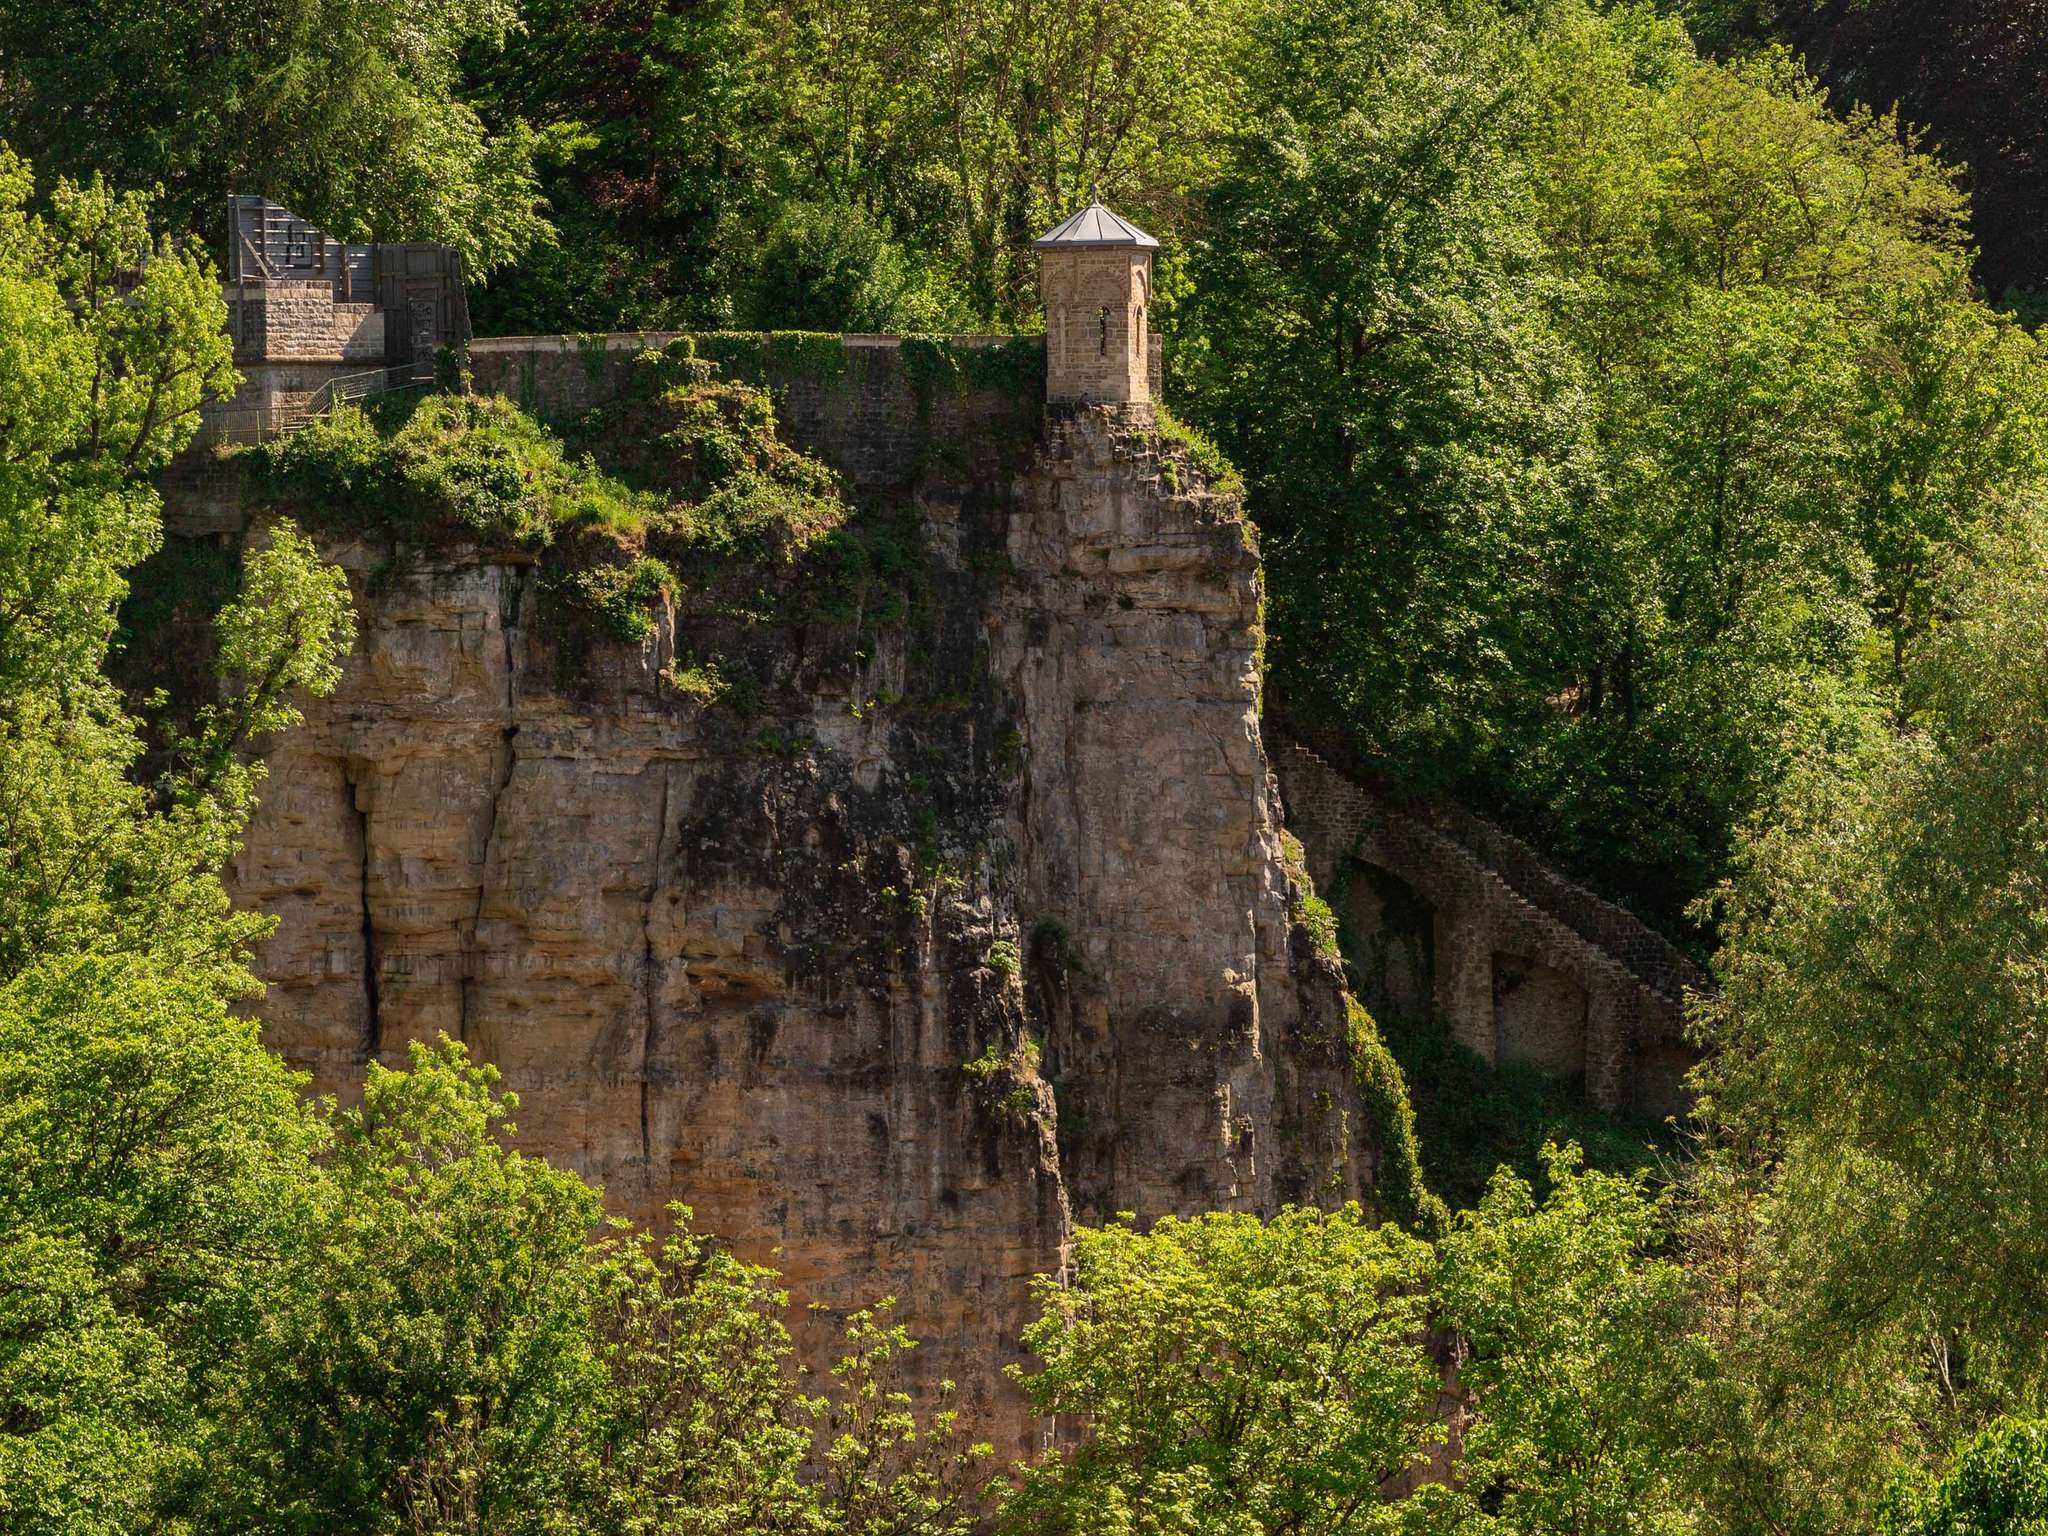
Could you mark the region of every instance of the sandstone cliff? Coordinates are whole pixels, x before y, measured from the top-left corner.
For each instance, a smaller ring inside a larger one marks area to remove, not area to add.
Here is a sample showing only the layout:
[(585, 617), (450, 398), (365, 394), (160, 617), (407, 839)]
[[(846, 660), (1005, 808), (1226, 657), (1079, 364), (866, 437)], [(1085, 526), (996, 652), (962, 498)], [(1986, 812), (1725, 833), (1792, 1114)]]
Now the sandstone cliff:
[[(324, 540), (354, 582), (362, 633), (341, 689), (275, 749), (263, 802), (231, 880), (238, 899), (281, 915), (260, 959), (268, 1037), (325, 1090), (346, 1094), (368, 1058), (402, 1061), (406, 1041), (446, 1031), (504, 1070), (525, 1144), (601, 1180), (615, 1207), (644, 1219), (684, 1201), (703, 1226), (784, 1270), (796, 1299), (838, 1312), (891, 1293), (926, 1346), (919, 1359), (1021, 1443), (1028, 1432), (997, 1368), (1014, 1356), (1031, 1274), (1058, 1270), (1071, 1220), (1370, 1197), (1376, 1131), (1353, 1089), (1338, 973), (1301, 928), (1259, 725), (1260, 571), (1243, 513), (1143, 418), (1096, 407), (1047, 417), (1029, 389), (944, 376), (879, 342), (847, 345), (839, 370), (772, 369), (786, 432), (916, 527), (922, 598), (899, 623), (741, 622), (728, 605), (666, 604), (644, 645), (612, 641), (550, 618), (532, 558), (456, 545), (399, 559), (374, 536)], [(636, 340), (606, 347), (480, 346), (477, 382), (559, 411), (613, 394)], [(260, 537), (263, 514), (240, 513), (232, 484), (172, 490), (173, 526), (195, 536)], [(753, 679), (748, 709), (676, 684), (679, 666), (715, 653)]]

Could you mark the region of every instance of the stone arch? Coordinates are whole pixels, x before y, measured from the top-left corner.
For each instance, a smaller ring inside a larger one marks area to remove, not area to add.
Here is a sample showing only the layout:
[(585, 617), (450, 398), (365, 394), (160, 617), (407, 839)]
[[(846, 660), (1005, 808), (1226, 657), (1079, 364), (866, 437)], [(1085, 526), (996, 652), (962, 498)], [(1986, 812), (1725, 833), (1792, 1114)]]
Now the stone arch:
[(1495, 1060), (1502, 1065), (1524, 1065), (1561, 1078), (1582, 1080), (1588, 1075), (1589, 990), (1565, 971), (1529, 957), (1497, 951), (1493, 957), (1492, 978)]
[(1361, 1000), (1376, 1017), (1426, 1021), (1431, 1017), (1435, 980), (1435, 932), (1438, 910), (1413, 884), (1385, 866), (1356, 855), (1344, 860), (1338, 876), (1334, 903), (1357, 974)]
[(1129, 299), (1129, 273), (1122, 268), (1097, 264), (1083, 270), (1078, 276), (1074, 298), (1077, 304), (1085, 308), (1107, 307), (1119, 310)]
[[(1458, 807), (1397, 798), (1344, 776), (1314, 751), (1276, 738), (1275, 767), (1285, 802), (1287, 824), (1301, 839), (1309, 873), (1338, 913), (1357, 962), (1365, 935), (1389, 926), (1380, 900), (1389, 887), (1367, 885), (1362, 872), (1378, 868), (1415, 896), (1430, 914), (1428, 1019), (1490, 1063), (1529, 1065), (1578, 1082), (1596, 1107), (1659, 1114), (1684, 1111), (1683, 1074), (1697, 1056), (1685, 1039), (1683, 995), (1707, 981), (1684, 957), (1633, 917), (1563, 878), (1526, 845)], [(1383, 983), (1376, 974), (1360, 976), (1362, 1000), (1396, 1015), (1405, 1011), (1387, 998), (1404, 980), (1391, 965)]]

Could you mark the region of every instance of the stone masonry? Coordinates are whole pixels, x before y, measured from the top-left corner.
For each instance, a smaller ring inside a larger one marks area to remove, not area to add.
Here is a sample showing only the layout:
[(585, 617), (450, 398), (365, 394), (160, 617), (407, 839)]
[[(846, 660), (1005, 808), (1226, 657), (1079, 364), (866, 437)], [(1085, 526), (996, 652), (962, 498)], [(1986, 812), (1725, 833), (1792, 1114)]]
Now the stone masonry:
[(1696, 1058), (1684, 1032), (1685, 993), (1707, 985), (1705, 976), (1643, 924), (1559, 875), (1525, 844), (1463, 809), (1408, 801), (1367, 787), (1303, 745), (1275, 736), (1273, 751), (1289, 828), (1302, 840), (1314, 884), (1330, 899), (1363, 970), (1362, 989), (1369, 1007), (1440, 1019), (1456, 1038), (1490, 1063), (1518, 1062), (1583, 1083), (1595, 1106), (1659, 1117), (1684, 1110), (1683, 1076)]
[(256, 441), (292, 429), (339, 390), (352, 398), (398, 383), (429, 380), (436, 347), (467, 339), (469, 327), (459, 254), (447, 247), (422, 243), (344, 244), (265, 198), (238, 196), (228, 199), (229, 259), (222, 291), (241, 384), (233, 398), (204, 404), (202, 433), (211, 441)]
[(1051, 403), (1108, 403), (1144, 405), (1153, 398), (1146, 362), (1150, 348), (1147, 320), (1155, 239), (1094, 202), (1033, 243), (1041, 258), (1041, 289), (1047, 324), (1047, 397)]
[(229, 289), (229, 324), (240, 357), (248, 361), (378, 364), (385, 353), (384, 315), (372, 304), (337, 302), (331, 280), (282, 281), (271, 282), (258, 294), (238, 295)]

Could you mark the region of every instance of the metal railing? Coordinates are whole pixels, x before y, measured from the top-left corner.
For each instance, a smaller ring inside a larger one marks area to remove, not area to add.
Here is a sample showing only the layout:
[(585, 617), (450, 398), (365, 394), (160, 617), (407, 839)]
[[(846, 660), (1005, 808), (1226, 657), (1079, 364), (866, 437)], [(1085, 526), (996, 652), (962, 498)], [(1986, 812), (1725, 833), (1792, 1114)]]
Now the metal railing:
[(326, 381), (308, 398), (303, 407), (304, 416), (301, 425), (337, 406), (358, 403), (366, 398), (412, 388), (430, 386), (435, 380), (435, 369), (431, 361), (337, 376)]
[(429, 387), (435, 382), (435, 367), (430, 361), (331, 377), (303, 399), (269, 406), (223, 406), (203, 410), (197, 441), (200, 445), (233, 444), (258, 444), (291, 436), (337, 407), (409, 389)]

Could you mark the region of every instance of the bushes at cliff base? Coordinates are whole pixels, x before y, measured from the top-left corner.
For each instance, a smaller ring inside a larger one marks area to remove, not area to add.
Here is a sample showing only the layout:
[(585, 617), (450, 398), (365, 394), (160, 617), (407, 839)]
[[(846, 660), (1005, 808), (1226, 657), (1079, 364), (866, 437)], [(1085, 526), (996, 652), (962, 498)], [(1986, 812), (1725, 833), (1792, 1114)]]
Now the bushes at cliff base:
[(2039, 1536), (2048, 1530), (2048, 1420), (2000, 1418), (1959, 1447), (1952, 1465), (1941, 1476), (1897, 1487), (1879, 1522), (1883, 1536)]
[[(1716, 1369), (1685, 1274), (1669, 1256), (1663, 1215), (1638, 1180), (1583, 1170), (1577, 1147), (1550, 1148), (1544, 1193), (1504, 1169), (1478, 1208), (1461, 1214), (1434, 1247), (1348, 1207), (1335, 1213), (1289, 1208), (1266, 1220), (1238, 1213), (1078, 1230), (1071, 1273), (1036, 1282), (1041, 1314), (1023, 1336), (1041, 1368), (1016, 1374), (1033, 1403), (1073, 1438), (1028, 1467), (998, 1523), (1010, 1534), (1155, 1532), (1173, 1536), (1337, 1536), (1360, 1531), (1430, 1536), (1685, 1536), (1711, 1529), (1702, 1454), (1722, 1406)], [(1462, 1443), (1456, 1481), (1427, 1476), (1455, 1413)]]
[(1436, 1375), (1419, 1345), (1430, 1249), (1391, 1225), (1372, 1227), (1353, 1206), (1332, 1214), (1292, 1208), (1265, 1222), (1244, 1213), (1161, 1219), (1146, 1232), (1127, 1222), (1076, 1232), (1072, 1282), (1042, 1276), (1035, 1284), (1042, 1315), (1023, 1335), (1043, 1368), (1017, 1376), (1037, 1412), (1086, 1427), (1079, 1442), (1029, 1467), (1002, 1520), (1007, 1531), (1101, 1536), (1138, 1530), (1185, 1533), (1298, 1532), (1308, 1536), (1374, 1527), (1381, 1483), (1416, 1466), (1443, 1433), (1429, 1412)]
[(1499, 1171), (1477, 1209), (1462, 1214), (1440, 1244), (1435, 1296), (1439, 1317), (1467, 1346), (1459, 1377), (1475, 1409), (1464, 1445), (1460, 1491), (1496, 1518), (1480, 1530), (1588, 1536), (1684, 1536), (1705, 1529), (1697, 1456), (1713, 1418), (1715, 1366), (1684, 1270), (1666, 1253), (1668, 1235), (1640, 1180), (1585, 1170), (1577, 1146), (1548, 1147), (1545, 1195), (1508, 1169)]

